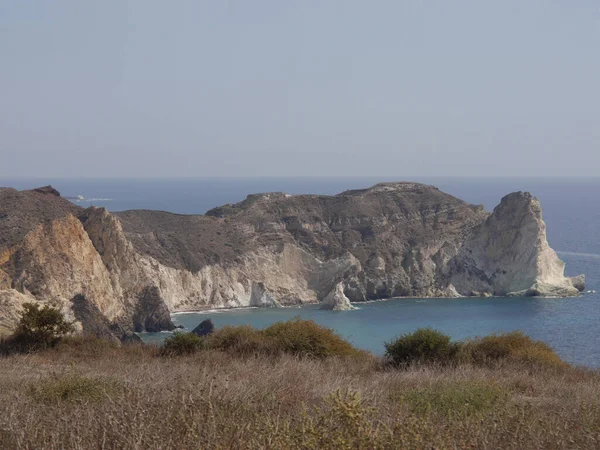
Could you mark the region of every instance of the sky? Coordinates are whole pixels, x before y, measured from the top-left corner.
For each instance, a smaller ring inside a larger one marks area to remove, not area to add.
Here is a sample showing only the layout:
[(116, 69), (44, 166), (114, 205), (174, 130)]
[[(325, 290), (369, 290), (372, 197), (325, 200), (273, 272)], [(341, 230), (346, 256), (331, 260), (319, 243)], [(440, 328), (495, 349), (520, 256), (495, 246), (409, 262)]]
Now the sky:
[(524, 176), (600, 176), (600, 3), (596, 0), (452, 0), (373, 0), (188, 0), (101, 0), (0, 0), (0, 176), (40, 177), (341, 176)]

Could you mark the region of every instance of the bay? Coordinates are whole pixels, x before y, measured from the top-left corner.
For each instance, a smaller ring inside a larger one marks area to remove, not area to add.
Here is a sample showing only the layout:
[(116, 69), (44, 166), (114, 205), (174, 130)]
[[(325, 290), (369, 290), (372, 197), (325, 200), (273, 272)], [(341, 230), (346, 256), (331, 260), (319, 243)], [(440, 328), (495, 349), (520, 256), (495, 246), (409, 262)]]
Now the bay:
[[(278, 191), (291, 193), (333, 194), (349, 189), (364, 188), (383, 181), (417, 181), (435, 185), (442, 190), (474, 204), (482, 204), (491, 211), (507, 193), (519, 190), (530, 191), (540, 199), (548, 231), (549, 243), (566, 263), (567, 275), (586, 274), (587, 290), (592, 291), (600, 290), (600, 178), (499, 177), (495, 178), (407, 177), (398, 176), (394, 179), (372, 177), (224, 178), (144, 179), (34, 179), (8, 178), (0, 179), (0, 185), (26, 189), (51, 184), (66, 196), (82, 195), (86, 200), (78, 202), (81, 206), (102, 206), (111, 211), (131, 209), (159, 209), (181, 214), (200, 214), (213, 207), (240, 201), (249, 193)], [(346, 312), (321, 311), (313, 305), (298, 308), (246, 309), (201, 313), (174, 314), (174, 321), (190, 329), (209, 316), (217, 326), (247, 324), (261, 328), (280, 320), (285, 320), (298, 316), (330, 327), (359, 347), (381, 354), (384, 342), (400, 334), (422, 327), (429, 326), (448, 333), (456, 340), (498, 332), (521, 330), (535, 338), (548, 342), (566, 361), (590, 367), (600, 367), (600, 294), (591, 292), (576, 298), (563, 299), (506, 298), (416, 299), (398, 299), (357, 305), (359, 310)], [(149, 342), (161, 341), (168, 333), (146, 334), (142, 336)]]

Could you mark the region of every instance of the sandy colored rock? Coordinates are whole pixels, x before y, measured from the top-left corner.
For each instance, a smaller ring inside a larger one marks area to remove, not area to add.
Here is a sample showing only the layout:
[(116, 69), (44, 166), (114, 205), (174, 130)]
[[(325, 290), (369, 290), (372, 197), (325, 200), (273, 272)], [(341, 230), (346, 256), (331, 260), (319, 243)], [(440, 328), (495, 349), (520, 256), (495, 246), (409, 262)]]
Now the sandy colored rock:
[[(461, 294), (475, 290), (485, 294), (520, 296), (576, 296), (580, 290), (573, 286), (572, 280), (564, 276), (565, 265), (549, 245), (546, 238), (546, 226), (542, 219), (542, 211), (539, 201), (527, 192), (517, 192), (505, 196), (491, 215), (468, 236), (454, 261), (454, 272), (451, 278), (453, 284)], [(577, 281), (580, 286), (583, 281)]]
[(351, 305), (349, 298), (344, 294), (344, 288), (342, 283), (338, 283), (330, 292), (321, 302), (320, 309), (341, 311), (352, 310), (356, 308)]

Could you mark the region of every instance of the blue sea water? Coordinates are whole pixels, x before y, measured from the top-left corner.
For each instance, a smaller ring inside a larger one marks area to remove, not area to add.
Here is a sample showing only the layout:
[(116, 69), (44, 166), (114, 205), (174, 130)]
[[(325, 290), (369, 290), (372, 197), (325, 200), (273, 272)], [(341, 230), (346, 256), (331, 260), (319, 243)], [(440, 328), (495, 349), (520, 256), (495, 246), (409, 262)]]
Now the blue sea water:
[[(368, 187), (378, 182), (408, 180), (433, 184), (442, 190), (474, 204), (482, 204), (491, 211), (507, 193), (519, 190), (530, 191), (540, 199), (548, 231), (549, 243), (566, 263), (568, 275), (586, 274), (588, 291), (600, 290), (600, 178), (428, 178), (400, 177), (396, 180), (375, 177), (289, 178), (268, 178), (127, 179), (0, 179), (0, 185), (26, 189), (51, 184), (66, 196), (83, 195), (87, 200), (78, 204), (103, 206), (112, 211), (131, 209), (157, 209), (183, 214), (197, 214), (219, 205), (240, 201), (249, 193), (279, 191), (295, 194), (304, 193), (333, 194), (349, 189)], [(600, 367), (600, 293), (590, 292), (576, 298), (562, 299), (506, 298), (474, 299), (398, 299), (362, 304), (357, 311), (341, 312), (321, 311), (314, 306), (274, 309), (246, 309), (199, 313), (174, 314), (174, 321), (190, 329), (209, 316), (217, 326), (232, 324), (248, 324), (259, 327), (297, 316), (310, 319), (334, 329), (359, 347), (381, 354), (384, 342), (399, 334), (425, 326), (437, 328), (458, 339), (511, 330), (521, 330), (535, 338), (547, 341), (566, 361), (591, 367)], [(144, 336), (150, 341), (162, 340), (166, 333)]]

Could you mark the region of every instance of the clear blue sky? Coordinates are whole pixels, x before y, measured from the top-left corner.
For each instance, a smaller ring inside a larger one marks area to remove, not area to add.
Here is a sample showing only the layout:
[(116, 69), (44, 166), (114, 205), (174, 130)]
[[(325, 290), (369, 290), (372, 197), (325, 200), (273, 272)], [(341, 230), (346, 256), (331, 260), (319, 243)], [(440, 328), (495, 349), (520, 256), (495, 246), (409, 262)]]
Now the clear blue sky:
[(596, 0), (411, 1), (241, 0), (101, 0), (0, 0), (0, 176), (63, 176), (380, 175), (384, 176), (447, 175), (600, 175), (600, 3)]

